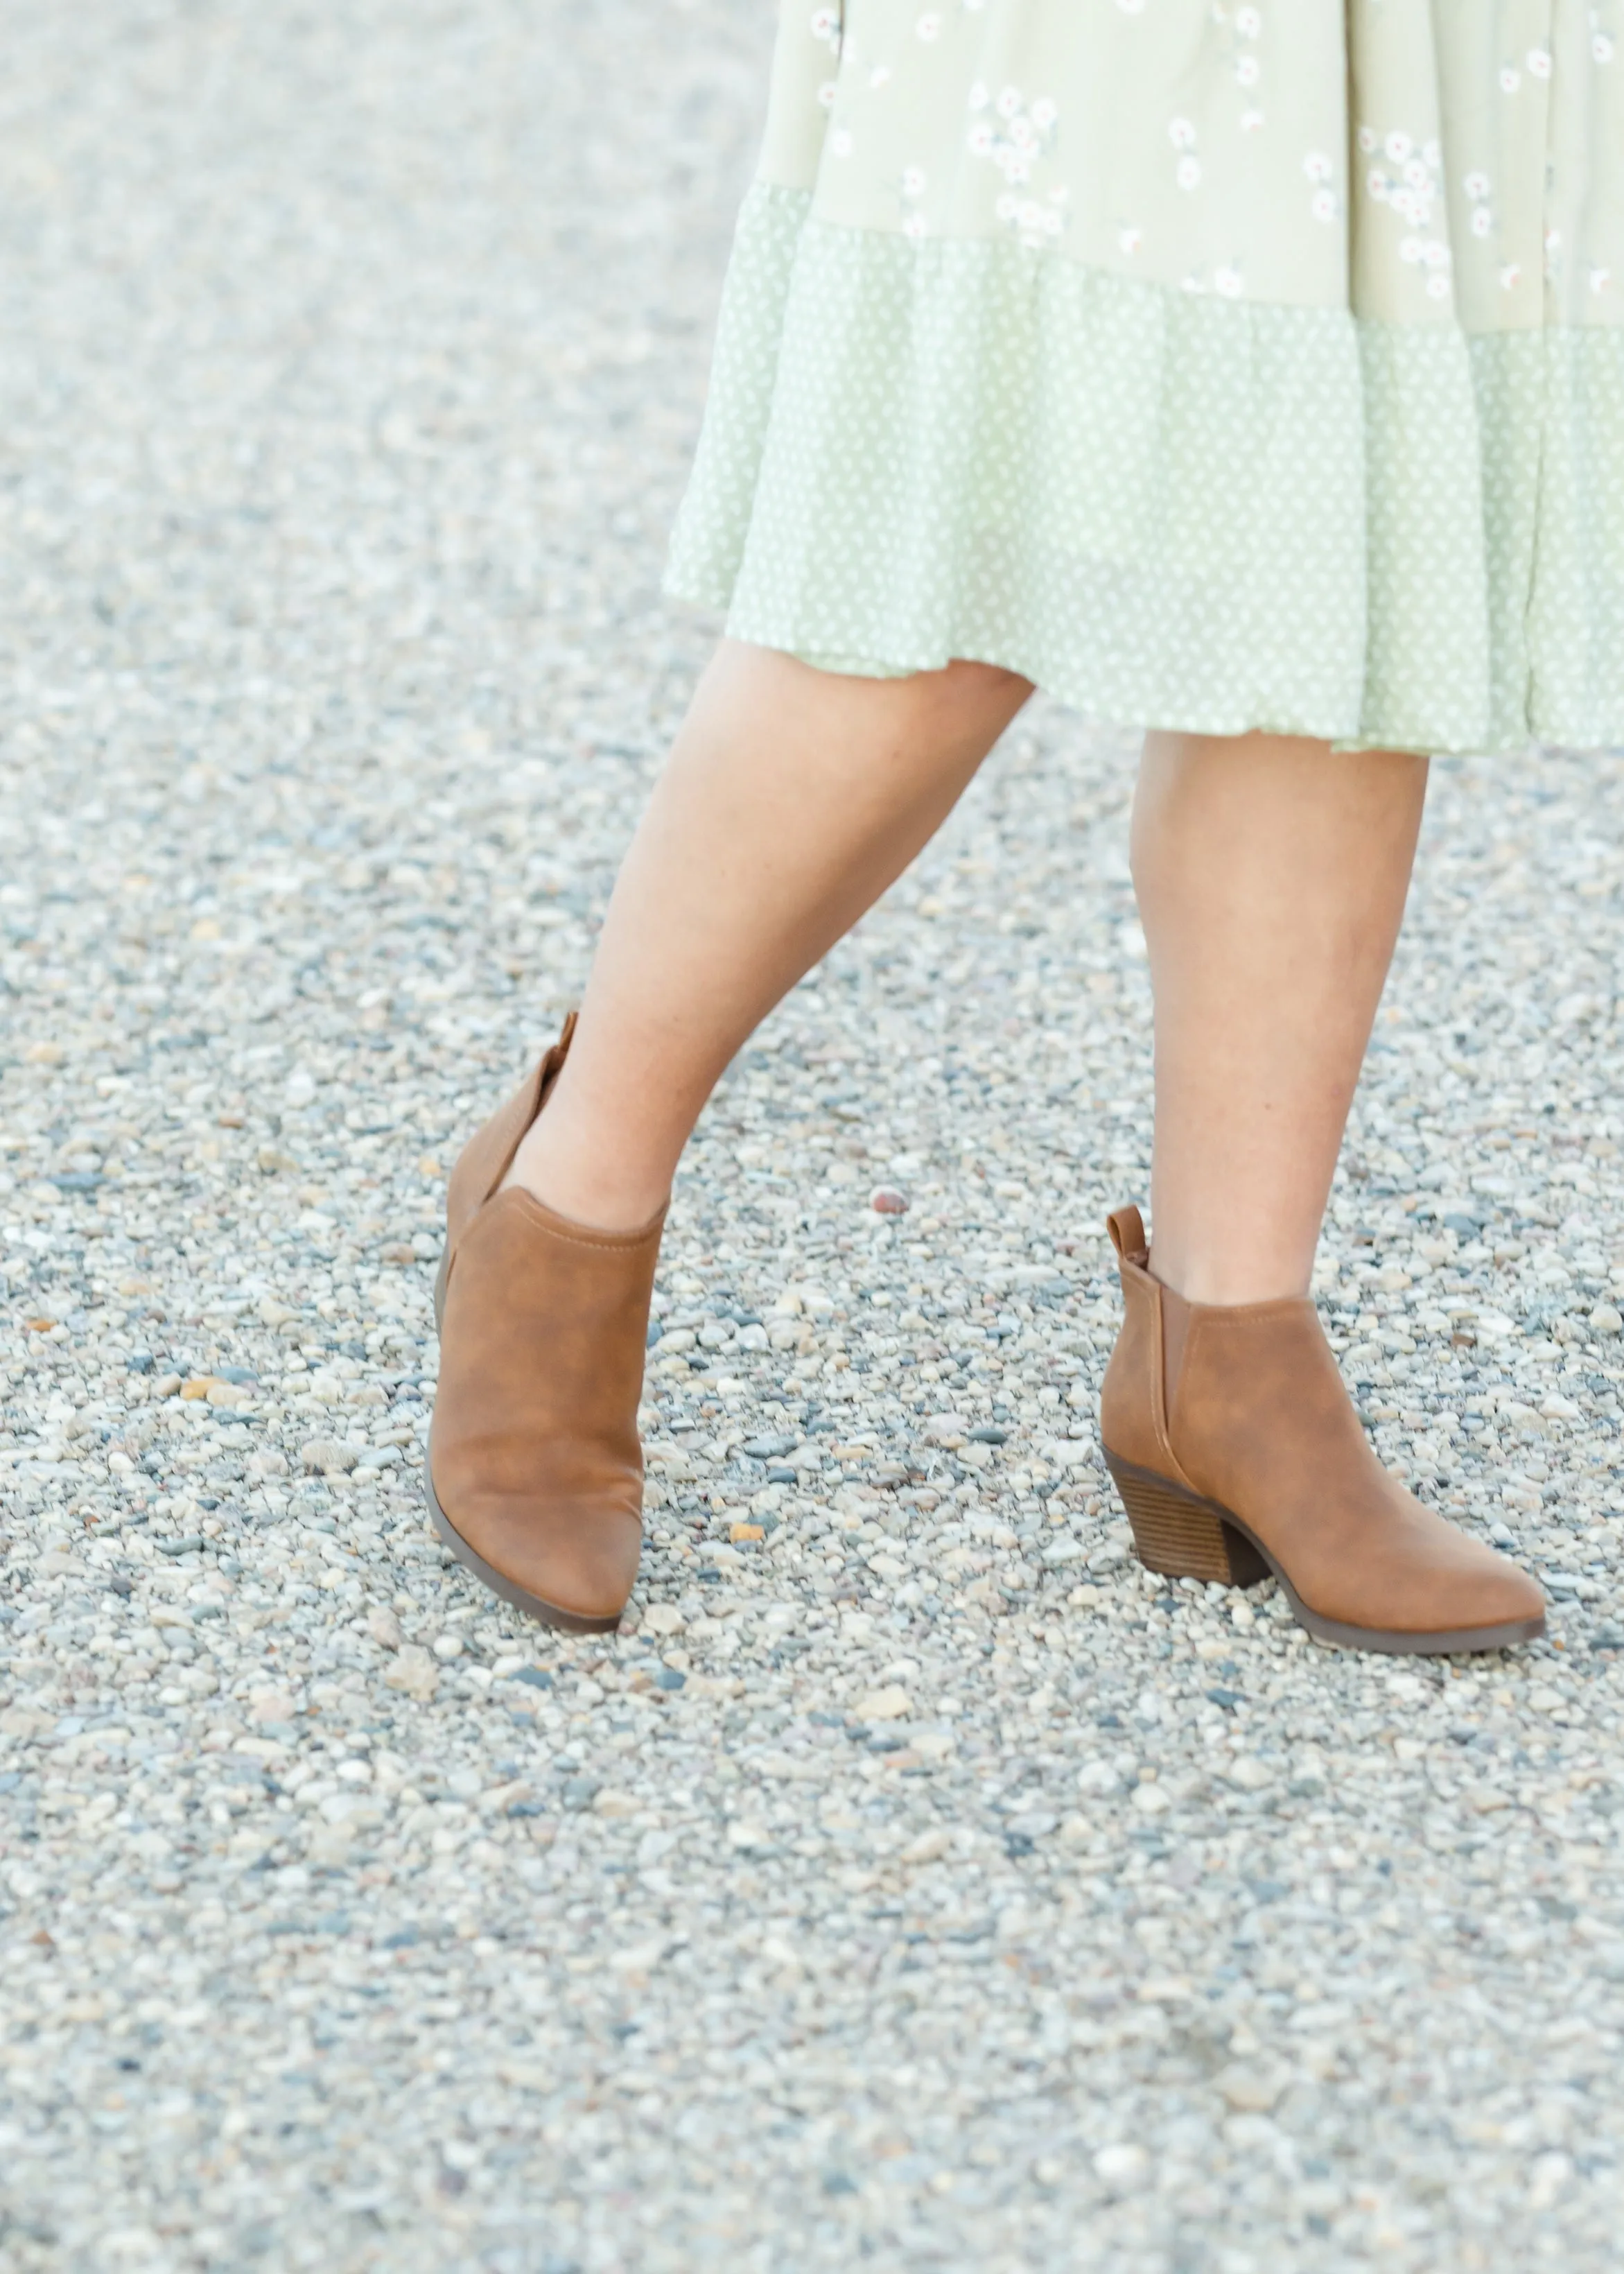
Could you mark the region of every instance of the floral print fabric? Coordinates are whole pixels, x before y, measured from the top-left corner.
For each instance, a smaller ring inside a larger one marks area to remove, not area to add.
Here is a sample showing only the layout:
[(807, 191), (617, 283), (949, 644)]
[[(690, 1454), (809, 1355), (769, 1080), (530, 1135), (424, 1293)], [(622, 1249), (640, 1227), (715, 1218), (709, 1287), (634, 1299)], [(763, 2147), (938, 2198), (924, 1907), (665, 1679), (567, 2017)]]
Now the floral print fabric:
[(1086, 708), (1130, 722), (1235, 731), (1251, 725), (1425, 749), (1624, 740), (1624, 0), (786, 0), (758, 181), (741, 218), (701, 453), (673, 546), (672, 589), (727, 608), (733, 631), (843, 669), (895, 673), (968, 653), (1006, 663)]
[(1387, 322), (1462, 322), (1470, 331), (1624, 321), (1624, 0), (853, 0), (816, 7), (789, 2), (783, 17), (762, 177), (812, 192), (821, 220), (914, 239), (999, 237), (1124, 277), (1271, 305), (1341, 307)]

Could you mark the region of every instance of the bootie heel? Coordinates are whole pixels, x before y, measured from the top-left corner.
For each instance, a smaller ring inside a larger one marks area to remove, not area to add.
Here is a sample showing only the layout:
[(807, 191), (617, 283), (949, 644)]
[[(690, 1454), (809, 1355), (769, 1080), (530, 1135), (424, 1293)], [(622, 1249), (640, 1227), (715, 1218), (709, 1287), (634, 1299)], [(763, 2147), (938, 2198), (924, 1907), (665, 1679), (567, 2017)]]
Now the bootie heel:
[(1109, 1219), (1120, 1264), (1125, 1316), (1101, 1393), (1101, 1449), (1126, 1510), (1141, 1562), (1156, 1572), (1248, 1587), (1272, 1573), (1299, 1623), (1324, 1642), (1376, 1653), (1433, 1653), (1501, 1649), (1534, 1639), (1545, 1630), (1544, 1595), (1528, 1574), (1420, 1502), (1381, 1466), (1363, 1431), (1312, 1302), (1304, 1297), (1229, 1307), (1190, 1303), (1153, 1275), (1139, 1211), (1128, 1207)]
[(1105, 1458), (1130, 1524), (1139, 1560), (1150, 1570), (1173, 1577), (1189, 1577), (1244, 1588), (1255, 1585), (1269, 1576), (1269, 1566), (1257, 1548), (1212, 1505), (1162, 1478), (1105, 1453)]

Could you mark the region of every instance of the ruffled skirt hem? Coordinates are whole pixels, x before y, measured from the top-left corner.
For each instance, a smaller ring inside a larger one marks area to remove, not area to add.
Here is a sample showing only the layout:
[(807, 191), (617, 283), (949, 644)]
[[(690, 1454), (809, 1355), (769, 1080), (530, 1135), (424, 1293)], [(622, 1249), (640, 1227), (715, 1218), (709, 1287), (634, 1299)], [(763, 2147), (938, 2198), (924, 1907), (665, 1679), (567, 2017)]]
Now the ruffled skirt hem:
[(1543, 744), (1590, 749), (1624, 741), (1624, 327), (1466, 335), (1453, 326), (1377, 326), (1338, 310), (1265, 305), (1165, 290), (1000, 241), (910, 239), (820, 222), (806, 192), (759, 184), (745, 200), (726, 284), (703, 433), (672, 544), (666, 590), (725, 613), (731, 635), (842, 673), (898, 676), (965, 658), (1003, 665), (1088, 714), (1124, 724), (1229, 734), (1259, 727), (1350, 745), (1459, 753)]

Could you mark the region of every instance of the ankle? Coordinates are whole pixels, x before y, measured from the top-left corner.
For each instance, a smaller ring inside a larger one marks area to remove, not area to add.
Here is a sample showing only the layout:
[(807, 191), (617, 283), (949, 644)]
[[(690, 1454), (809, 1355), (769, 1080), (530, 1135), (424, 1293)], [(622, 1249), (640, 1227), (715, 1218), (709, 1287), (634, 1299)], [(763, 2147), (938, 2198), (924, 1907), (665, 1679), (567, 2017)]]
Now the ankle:
[(1226, 1267), (1204, 1261), (1172, 1270), (1163, 1269), (1160, 1256), (1153, 1250), (1150, 1265), (1153, 1276), (1187, 1303), (1205, 1308), (1236, 1308), (1281, 1300), (1300, 1299), (1310, 1291), (1305, 1278), (1289, 1270), (1270, 1271), (1252, 1260)]
[(1154, 1278), (1188, 1303), (1206, 1307), (1237, 1307), (1302, 1297), (1308, 1293), (1312, 1269), (1312, 1250), (1304, 1257), (1298, 1243), (1257, 1236), (1221, 1241), (1185, 1236), (1176, 1226), (1156, 1227), (1150, 1240), (1149, 1268)]
[(617, 1171), (613, 1163), (582, 1159), (570, 1149), (549, 1144), (542, 1138), (542, 1122), (538, 1119), (523, 1142), (503, 1182), (503, 1189), (517, 1186), (526, 1190), (554, 1213), (591, 1230), (619, 1233), (639, 1231), (650, 1224), (669, 1199), (669, 1184)]

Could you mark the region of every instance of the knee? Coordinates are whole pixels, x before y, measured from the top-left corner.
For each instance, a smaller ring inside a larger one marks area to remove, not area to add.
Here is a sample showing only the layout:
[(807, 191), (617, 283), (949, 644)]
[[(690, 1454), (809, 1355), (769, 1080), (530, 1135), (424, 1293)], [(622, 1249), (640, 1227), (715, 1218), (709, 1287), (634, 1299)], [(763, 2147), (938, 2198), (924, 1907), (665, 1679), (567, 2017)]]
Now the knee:
[(1011, 670), (1000, 666), (966, 659), (954, 659), (939, 675), (953, 694), (975, 692), (1009, 697), (1030, 695), (1033, 683)]

